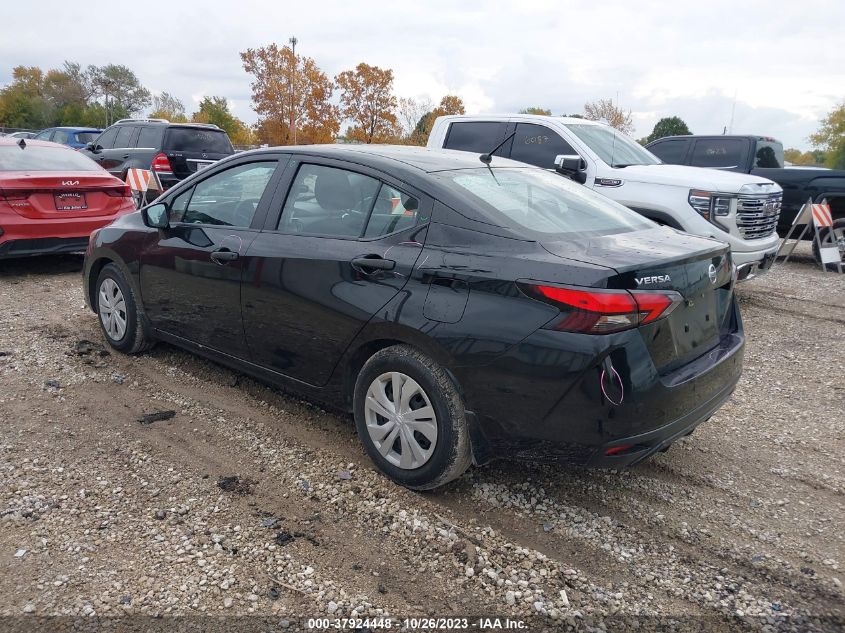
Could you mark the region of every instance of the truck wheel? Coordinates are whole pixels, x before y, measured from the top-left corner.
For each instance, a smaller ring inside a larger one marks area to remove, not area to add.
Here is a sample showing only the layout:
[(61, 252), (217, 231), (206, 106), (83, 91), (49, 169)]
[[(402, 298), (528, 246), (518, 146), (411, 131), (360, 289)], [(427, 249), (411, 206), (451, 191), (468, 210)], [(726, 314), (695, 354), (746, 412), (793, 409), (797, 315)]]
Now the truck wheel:
[[(833, 231), (833, 240), (837, 245), (839, 249), (841, 262), (845, 265), (845, 218), (841, 218), (834, 220), (832, 227), (819, 230), (819, 236), (823, 242), (829, 241), (828, 232)], [(812, 244), (813, 255), (817, 263), (821, 263), (821, 258), (817, 240), (813, 239)], [(838, 269), (836, 264), (828, 263), (827, 267), (834, 270)]]
[(379, 351), (368, 360), (358, 375), (354, 390), (354, 416), (359, 438), (369, 456), (382, 472), (397, 483), (415, 490), (429, 490), (450, 482), (464, 473), (471, 463), (471, 452), (463, 401), (449, 375), (434, 361), (411, 346), (397, 345)]

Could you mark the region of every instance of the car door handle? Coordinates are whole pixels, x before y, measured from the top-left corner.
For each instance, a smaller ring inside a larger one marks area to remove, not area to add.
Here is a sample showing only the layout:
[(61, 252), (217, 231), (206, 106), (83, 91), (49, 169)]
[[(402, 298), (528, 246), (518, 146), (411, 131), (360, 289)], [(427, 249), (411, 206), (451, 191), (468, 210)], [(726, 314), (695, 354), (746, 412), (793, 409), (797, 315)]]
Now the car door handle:
[(130, 156), (129, 154), (125, 154), (121, 157), (124, 159), (128, 159)]
[(214, 251), (210, 254), (210, 258), (216, 263), (220, 265), (224, 265), (231, 261), (237, 260), (239, 257), (239, 253), (226, 249), (222, 249), (220, 250)]
[(369, 257), (358, 257), (351, 260), (352, 267), (357, 270), (366, 273), (375, 270), (393, 270), (395, 266), (395, 261), (385, 259), (379, 256), (373, 256)]

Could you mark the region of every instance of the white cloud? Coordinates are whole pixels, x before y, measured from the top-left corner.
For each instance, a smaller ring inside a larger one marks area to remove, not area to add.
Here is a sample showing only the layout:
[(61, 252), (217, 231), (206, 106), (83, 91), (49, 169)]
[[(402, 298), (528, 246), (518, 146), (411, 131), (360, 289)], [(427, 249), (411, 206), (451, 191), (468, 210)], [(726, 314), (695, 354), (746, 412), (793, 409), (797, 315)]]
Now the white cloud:
[[(147, 2), (144, 14), (157, 16), (129, 26), (113, 2), (88, 2), (83, 20), (76, 7), (57, 0), (4, 6), (4, 22), (13, 25), (0, 40), (0, 84), (10, 81), (12, 67), (19, 64), (57, 67), (66, 58), (86, 64), (122, 63), (134, 69), (145, 85), (177, 95), (190, 110), (206, 95), (226, 96), (237, 115), (251, 123), (256, 117), (250, 106), (250, 77), (243, 71), (238, 52), (297, 35), (299, 51), (314, 58), (330, 77), (362, 61), (393, 69), (398, 96), (429, 96), (435, 103), (447, 92), (461, 95), (469, 112), (510, 111), (532, 105), (550, 108), (556, 113), (581, 112), (585, 100), (619, 97), (620, 105), (633, 111), (637, 137), (646, 135), (661, 116), (680, 115), (695, 132), (720, 132), (729, 121), (735, 94), (734, 130), (770, 134), (802, 149), (821, 116), (845, 97), (845, 55), (842, 51), (841, 25), (845, 22), (845, 4), (822, 0), (737, 2), (718, 0), (702, 3), (609, 0), (591, 4), (552, 0), (495, 0), (471, 5), (440, 0), (393, 2), (316, 1), (303, 5), (242, 0), (236, 5), (218, 0), (197, 3)], [(78, 24), (82, 38), (44, 38), (42, 16), (62, 24)]]

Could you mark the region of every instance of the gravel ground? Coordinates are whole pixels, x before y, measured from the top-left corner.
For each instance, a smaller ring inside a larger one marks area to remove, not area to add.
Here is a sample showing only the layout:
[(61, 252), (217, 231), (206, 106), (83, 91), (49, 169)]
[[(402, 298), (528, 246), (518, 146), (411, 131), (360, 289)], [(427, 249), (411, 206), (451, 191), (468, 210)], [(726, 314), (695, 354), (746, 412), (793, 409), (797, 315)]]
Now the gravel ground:
[[(748, 337), (744, 375), (731, 401), (693, 435), (637, 468), (617, 473), (501, 462), (474, 470), (441, 491), (417, 495), (376, 474), (359, 445), (349, 418), (322, 411), (226, 369), (164, 344), (137, 358), (106, 352), (94, 315), (83, 308), (77, 257), (52, 257), (0, 264), (0, 630), (55, 630), (58, 623), (150, 628), (200, 622), (202, 630), (293, 630), (305, 625), (301, 617), (443, 616), (497, 616), (521, 620), (529, 630), (714, 630), (841, 631), (845, 615), (845, 435), (845, 279), (815, 268), (805, 255), (738, 289)], [(174, 620), (173, 615), (219, 617)]]

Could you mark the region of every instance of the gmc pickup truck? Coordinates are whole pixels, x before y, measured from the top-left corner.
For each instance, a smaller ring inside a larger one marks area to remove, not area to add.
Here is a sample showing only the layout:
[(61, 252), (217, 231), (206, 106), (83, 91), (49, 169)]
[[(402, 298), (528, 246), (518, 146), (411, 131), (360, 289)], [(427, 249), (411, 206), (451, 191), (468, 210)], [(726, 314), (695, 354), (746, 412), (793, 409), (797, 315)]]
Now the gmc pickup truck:
[(827, 198), (834, 220), (845, 226), (845, 171), (801, 166), (785, 167), (783, 145), (774, 138), (761, 136), (714, 136), (690, 135), (665, 137), (648, 144), (646, 148), (661, 159), (664, 163), (705, 167), (754, 175), (769, 179), (779, 184), (784, 191), (778, 230), (783, 235), (787, 232), (801, 207), (809, 198), (818, 203)]
[(747, 280), (768, 270), (773, 262), (780, 244), (776, 229), (782, 194), (781, 187), (766, 178), (714, 170), (666, 164), (633, 140), (606, 124), (578, 118), (514, 114), (445, 116), (436, 118), (428, 143), (429, 148), (474, 152), (486, 161), (499, 156), (554, 170), (626, 206), (655, 221), (685, 232), (717, 239), (730, 245), (739, 281)]

